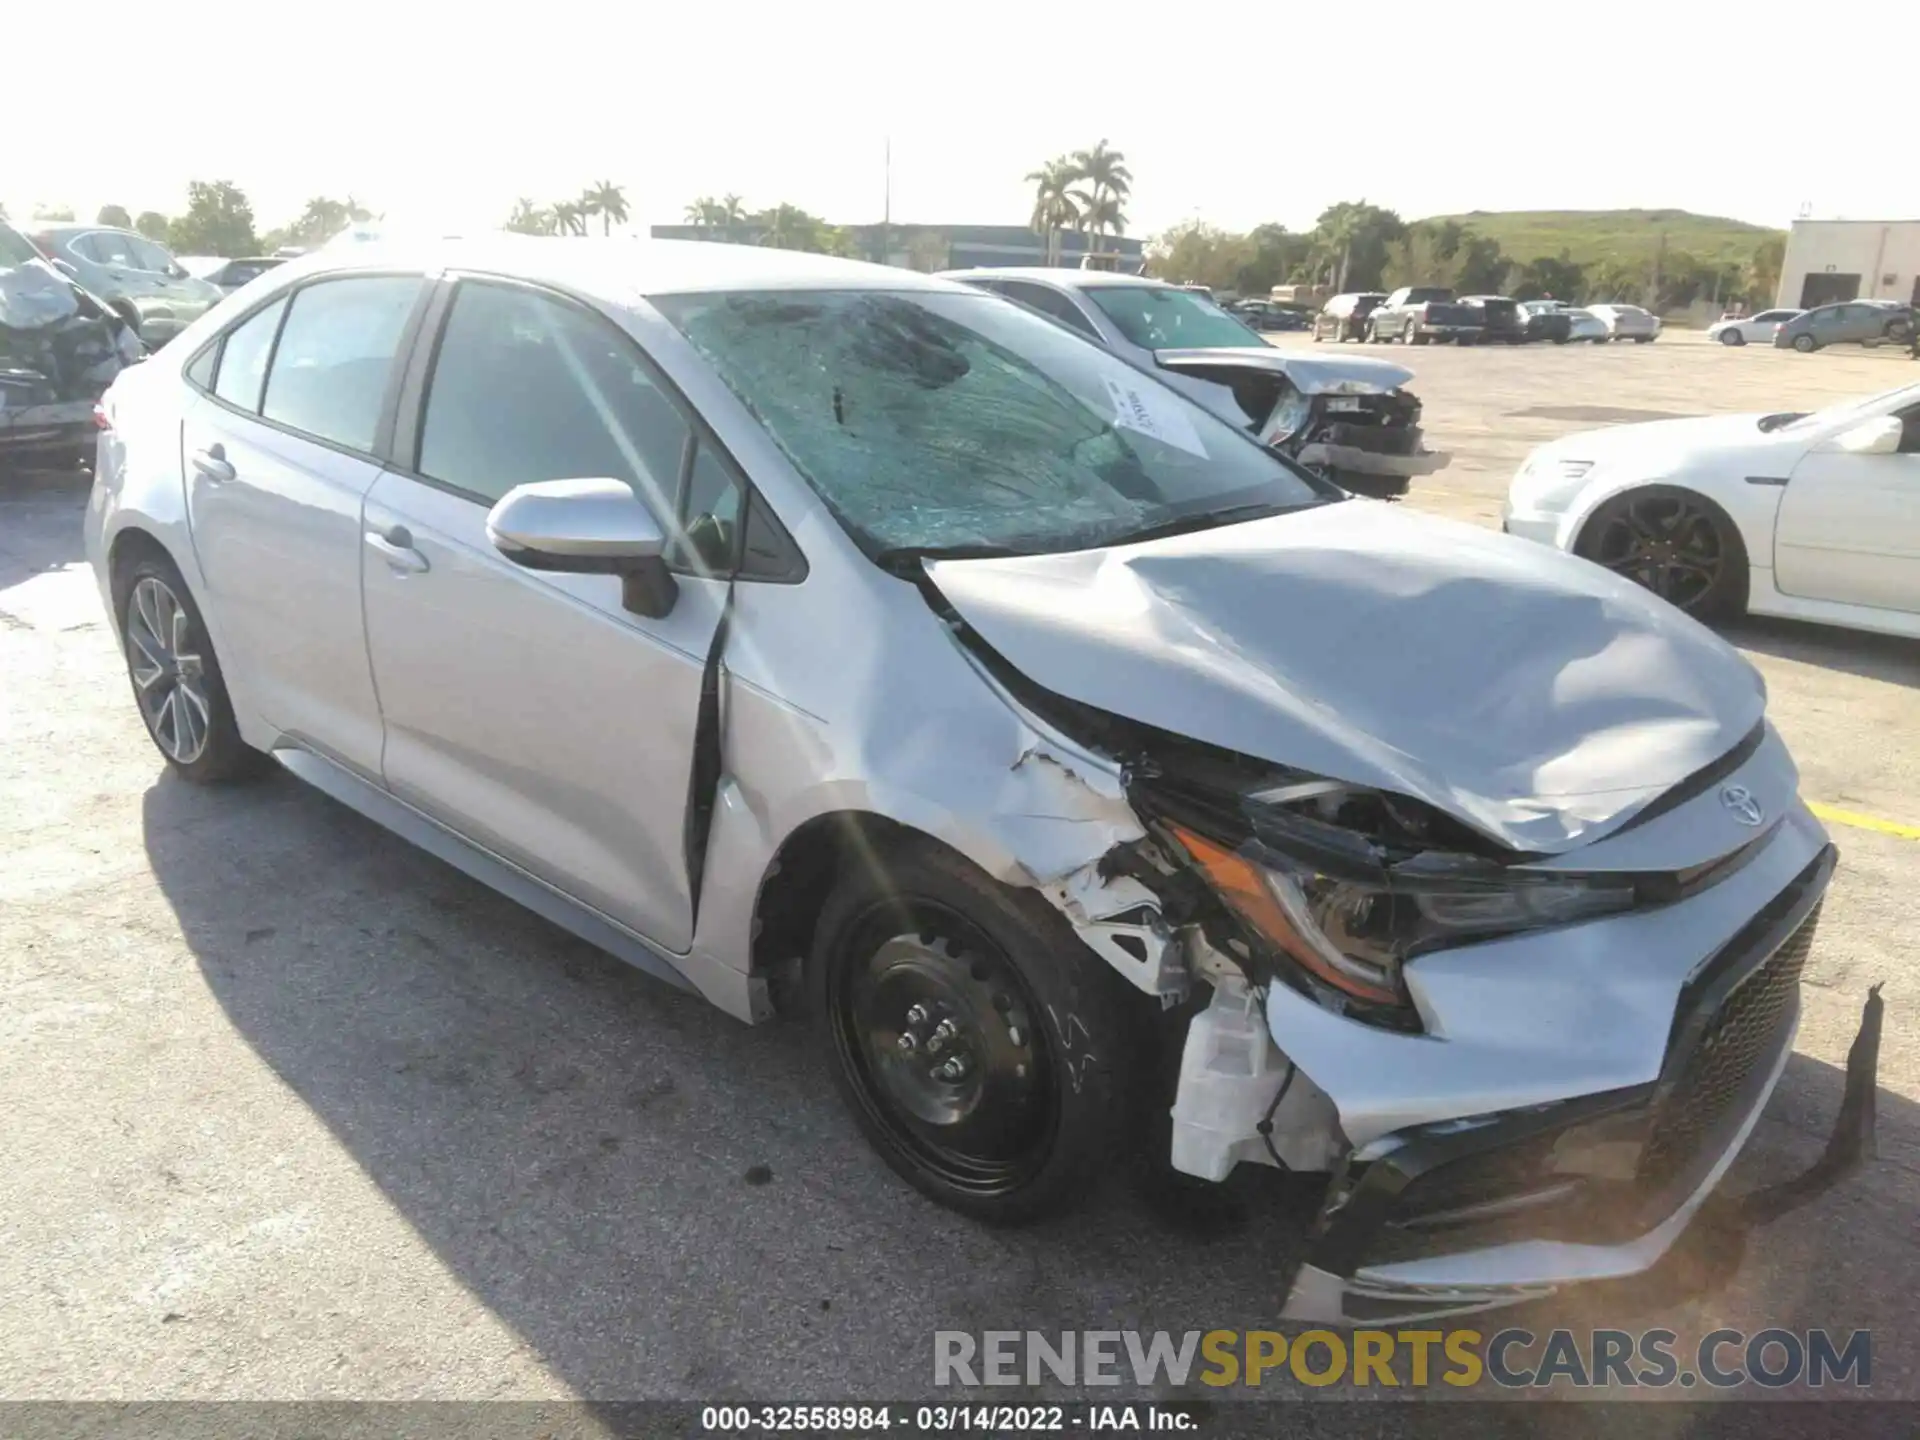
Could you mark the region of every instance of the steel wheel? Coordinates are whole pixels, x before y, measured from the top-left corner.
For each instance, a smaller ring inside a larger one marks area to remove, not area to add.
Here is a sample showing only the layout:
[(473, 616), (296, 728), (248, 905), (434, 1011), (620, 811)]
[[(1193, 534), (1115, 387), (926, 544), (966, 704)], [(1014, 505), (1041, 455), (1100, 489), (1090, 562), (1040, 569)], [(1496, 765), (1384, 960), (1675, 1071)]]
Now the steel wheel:
[(954, 912), (921, 901), (910, 918), (918, 930), (902, 931), (899, 907), (882, 903), (862, 917), (850, 961), (829, 978), (827, 993), (832, 1044), (863, 1111), (888, 1139), (940, 1183), (980, 1198), (1009, 1194), (1028, 1184), (1046, 1161), (1061, 1107), (1055, 1068), (1037, 1004), (1021, 975), (985, 934)]
[(133, 589), (127, 611), (128, 658), (140, 712), (154, 740), (171, 760), (185, 767), (194, 764), (206, 750), (212, 727), (212, 711), (201, 650), (202, 642), (184, 605), (163, 581), (151, 575), (142, 577)]
[(1602, 517), (1590, 544), (1582, 547), (1588, 558), (1634, 581), (1682, 610), (1695, 611), (1724, 590), (1730, 559), (1719, 521), (1700, 500), (1678, 493), (1649, 492), (1626, 497)]

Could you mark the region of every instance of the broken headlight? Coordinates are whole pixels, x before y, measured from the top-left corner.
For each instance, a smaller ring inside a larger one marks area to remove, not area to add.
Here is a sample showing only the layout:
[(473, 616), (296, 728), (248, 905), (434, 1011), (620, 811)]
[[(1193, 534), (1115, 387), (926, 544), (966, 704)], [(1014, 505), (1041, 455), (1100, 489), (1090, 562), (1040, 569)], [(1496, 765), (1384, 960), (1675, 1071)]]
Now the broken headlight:
[[(1432, 816), (1409, 815), (1406, 802), (1321, 781), (1279, 793), (1283, 804), (1249, 803), (1254, 837), (1236, 850), (1175, 824), (1173, 833), (1230, 909), (1262, 941), (1297, 967), (1301, 977), (1366, 1005), (1406, 1008), (1403, 968), (1410, 959), (1429, 951), (1582, 921), (1631, 909), (1639, 899), (1634, 875), (1573, 875), (1517, 870), (1480, 855), (1421, 848), (1420, 826)], [(1304, 800), (1324, 813), (1293, 809), (1283, 802)]]

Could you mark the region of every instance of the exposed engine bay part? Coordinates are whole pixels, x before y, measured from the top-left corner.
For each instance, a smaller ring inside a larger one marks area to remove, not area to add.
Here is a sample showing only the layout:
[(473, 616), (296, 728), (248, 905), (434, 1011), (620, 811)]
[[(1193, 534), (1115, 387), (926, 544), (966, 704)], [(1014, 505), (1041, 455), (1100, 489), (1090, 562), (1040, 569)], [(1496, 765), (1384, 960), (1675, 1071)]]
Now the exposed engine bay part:
[(1216, 978), (1210, 1004), (1189, 1021), (1173, 1108), (1171, 1163), (1177, 1171), (1219, 1182), (1241, 1161), (1301, 1171), (1328, 1170), (1344, 1146), (1331, 1100), (1278, 1050), (1268, 1033), (1261, 996), (1234, 972)]
[[(1238, 419), (1260, 440), (1353, 493), (1393, 500), (1407, 493), (1412, 477), (1434, 473), (1448, 465), (1451, 456), (1423, 448), (1420, 401), (1402, 387), (1414, 377), (1402, 367), (1368, 359), (1294, 359), (1277, 350), (1225, 349), (1157, 351), (1158, 364), (1189, 383), (1184, 387), (1228, 419)], [(1221, 389), (1230, 393), (1235, 413), (1228, 414), (1219, 401)], [(1193, 392), (1195, 384), (1213, 392), (1211, 396)]]

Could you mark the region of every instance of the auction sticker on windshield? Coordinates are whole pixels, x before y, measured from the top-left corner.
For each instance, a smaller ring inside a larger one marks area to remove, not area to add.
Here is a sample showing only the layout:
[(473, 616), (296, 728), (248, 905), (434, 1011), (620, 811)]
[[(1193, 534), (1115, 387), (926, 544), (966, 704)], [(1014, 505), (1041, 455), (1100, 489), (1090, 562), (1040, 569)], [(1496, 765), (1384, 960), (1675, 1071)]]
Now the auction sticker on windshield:
[(1104, 375), (1104, 381), (1115, 407), (1115, 423), (1121, 427), (1135, 431), (1204, 459), (1207, 455), (1203, 442), (1178, 400), (1171, 393), (1156, 393), (1152, 387), (1140, 388)]

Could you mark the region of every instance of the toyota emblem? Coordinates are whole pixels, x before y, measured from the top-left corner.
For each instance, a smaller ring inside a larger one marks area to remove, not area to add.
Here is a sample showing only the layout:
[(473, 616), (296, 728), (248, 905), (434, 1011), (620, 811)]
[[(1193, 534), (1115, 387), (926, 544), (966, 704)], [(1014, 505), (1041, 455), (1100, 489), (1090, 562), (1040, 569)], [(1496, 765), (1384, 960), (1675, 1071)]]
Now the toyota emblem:
[(1742, 824), (1749, 827), (1758, 827), (1764, 821), (1764, 811), (1750, 790), (1741, 785), (1727, 785), (1719, 792), (1722, 805)]

